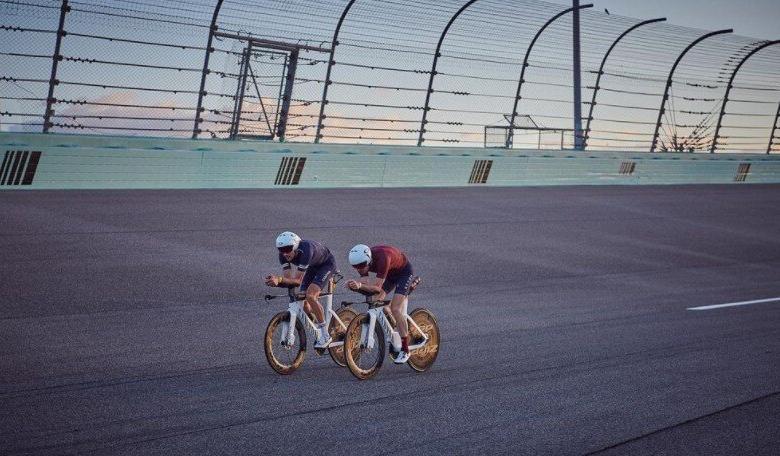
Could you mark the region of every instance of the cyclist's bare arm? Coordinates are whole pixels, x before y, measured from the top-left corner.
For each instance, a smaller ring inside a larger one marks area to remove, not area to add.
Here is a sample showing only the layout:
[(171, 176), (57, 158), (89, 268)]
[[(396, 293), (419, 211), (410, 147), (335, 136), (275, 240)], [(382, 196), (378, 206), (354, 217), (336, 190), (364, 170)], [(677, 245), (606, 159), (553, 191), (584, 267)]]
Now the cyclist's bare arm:
[(283, 275), (280, 281), (279, 286), (300, 286), (304, 273), (303, 271), (293, 271), (292, 269), (288, 269), (283, 271)]
[(294, 271), (291, 269), (283, 269), (283, 276), (276, 276), (270, 275), (266, 277), (266, 284), (270, 286), (284, 287), (291, 286), (300, 286), (302, 279), (303, 275), (304, 275), (303, 271)]
[(376, 294), (380, 294), (380, 299), (384, 298), (384, 291), (382, 290), (382, 286), (385, 280), (385, 279), (377, 277), (371, 278), (367, 276), (362, 278), (359, 280), (351, 280), (346, 283), (348, 287), (353, 290), (360, 290), (371, 293)]

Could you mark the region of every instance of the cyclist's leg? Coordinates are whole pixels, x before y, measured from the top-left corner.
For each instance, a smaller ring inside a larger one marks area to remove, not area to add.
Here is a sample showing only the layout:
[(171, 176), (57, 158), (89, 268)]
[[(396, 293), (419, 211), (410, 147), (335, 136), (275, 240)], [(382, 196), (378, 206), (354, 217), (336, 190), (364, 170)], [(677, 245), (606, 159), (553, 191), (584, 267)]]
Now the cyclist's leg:
[(391, 301), (390, 306), (392, 314), (396, 322), (396, 328), (399, 334), (402, 338), (408, 336), (408, 327), (405, 316), (405, 303), (407, 300), (406, 296), (396, 291)]
[[(319, 296), (328, 281), (335, 270), (335, 263), (332, 259), (315, 268), (310, 268), (304, 277), (301, 288), (306, 294), (306, 302), (312, 310), (319, 323), (322, 324), (326, 321), (323, 308), (319, 302)], [(307, 288), (302, 288), (305, 283)]]
[(414, 275), (411, 263), (407, 263), (407, 266), (398, 274), (393, 279), (393, 285), (395, 288), (395, 292), (390, 304), (391, 310), (396, 321), (399, 334), (403, 340), (408, 337), (408, 327), (406, 319), (406, 313), (408, 301), (409, 288), (413, 280)]
[[(313, 316), (317, 320), (322, 319), (322, 310), (317, 301), (320, 291), (322, 291), (312, 287), (313, 280), (317, 271), (315, 268), (309, 268), (303, 276), (300, 287), (300, 291), (306, 295), (303, 301), (303, 307), (307, 314)], [(312, 294), (314, 299), (309, 298)]]
[(318, 299), (321, 292), (321, 287), (314, 283), (310, 283), (305, 290), (306, 296), (304, 304), (310, 312), (311, 311), (317, 320), (317, 323), (324, 323), (325, 319), (324, 315), (324, 311)]
[(408, 361), (410, 355), (409, 346), (409, 340), (408, 325), (406, 319), (406, 306), (407, 298), (405, 294), (401, 294), (405, 291), (398, 289), (402, 287), (398, 285), (390, 304), (391, 310), (392, 313), (396, 322), (396, 330), (398, 331), (401, 341), (400, 351), (393, 361), (397, 364), (402, 364)]
[(315, 283), (315, 278), (318, 272), (317, 268), (309, 268), (305, 274), (301, 284), (301, 291), (305, 293), (304, 304), (304, 309), (314, 317), (316, 328), (316, 335), (315, 348), (321, 348), (329, 342), (327, 331), (325, 327), (324, 311), (318, 300), (321, 290), (321, 285)]

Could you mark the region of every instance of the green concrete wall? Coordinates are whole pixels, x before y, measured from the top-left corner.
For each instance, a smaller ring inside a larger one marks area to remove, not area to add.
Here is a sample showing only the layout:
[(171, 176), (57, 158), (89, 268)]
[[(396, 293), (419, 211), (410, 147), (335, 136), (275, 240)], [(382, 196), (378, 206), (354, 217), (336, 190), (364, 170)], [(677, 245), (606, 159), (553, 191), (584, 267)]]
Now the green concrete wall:
[[(196, 140), (49, 134), (0, 133), (0, 158), (4, 164), (0, 177), (0, 190), (36, 189), (134, 189), (157, 188), (276, 188), (399, 187), (586, 185), (750, 183), (780, 183), (780, 156), (743, 154), (678, 154), (668, 153), (541, 151), (468, 148), (298, 144), (248, 141)], [(474, 172), (477, 160), (491, 160), (489, 174)], [(31, 152), (40, 152), (38, 163), (31, 178)], [(468, 183), (471, 177), (486, 177), (486, 183)], [(739, 167), (750, 164), (749, 170), (738, 177)]]

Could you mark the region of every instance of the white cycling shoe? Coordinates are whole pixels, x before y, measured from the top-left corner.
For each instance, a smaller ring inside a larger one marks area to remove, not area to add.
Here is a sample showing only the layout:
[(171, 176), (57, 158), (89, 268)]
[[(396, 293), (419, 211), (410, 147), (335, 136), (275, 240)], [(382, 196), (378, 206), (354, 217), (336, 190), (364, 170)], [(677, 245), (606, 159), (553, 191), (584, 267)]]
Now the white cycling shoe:
[(407, 362), (409, 360), (410, 356), (408, 352), (402, 350), (395, 359), (394, 362), (396, 364), (403, 364)]
[(329, 333), (325, 332), (324, 333), (320, 335), (317, 341), (314, 346), (314, 348), (319, 349), (323, 349), (328, 348), (329, 344), (332, 342), (332, 338)]

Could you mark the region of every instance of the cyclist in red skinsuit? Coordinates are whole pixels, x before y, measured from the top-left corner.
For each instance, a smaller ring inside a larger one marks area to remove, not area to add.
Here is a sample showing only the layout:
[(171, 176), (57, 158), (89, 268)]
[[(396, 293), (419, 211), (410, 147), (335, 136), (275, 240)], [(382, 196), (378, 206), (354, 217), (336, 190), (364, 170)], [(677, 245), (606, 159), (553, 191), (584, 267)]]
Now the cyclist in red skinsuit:
[(408, 361), (409, 357), (408, 338), (408, 326), (406, 320), (406, 309), (408, 302), (409, 289), (414, 279), (414, 275), (412, 266), (405, 254), (396, 247), (385, 245), (370, 247), (360, 244), (353, 247), (349, 254), (349, 260), (352, 265), (362, 277), (367, 277), (369, 272), (375, 272), (376, 278), (372, 284), (354, 280), (347, 281), (347, 287), (353, 290), (362, 290), (380, 294), (379, 299), (383, 299), (386, 294), (395, 290), (390, 306), (391, 311), (397, 323), (397, 329), (401, 337), (402, 345), (401, 351), (395, 361), (398, 365)]

